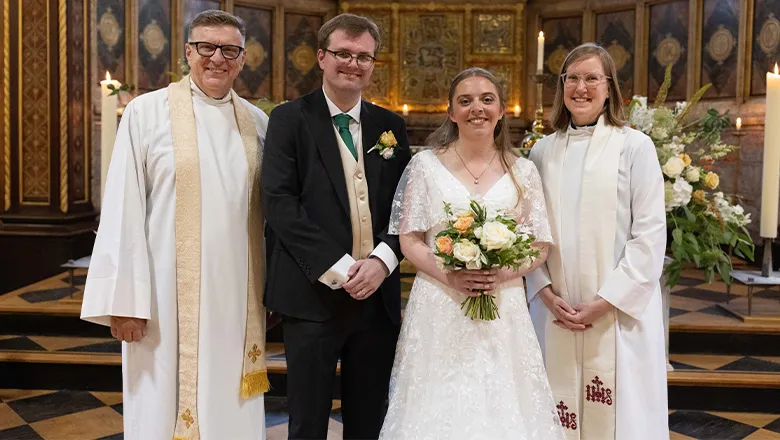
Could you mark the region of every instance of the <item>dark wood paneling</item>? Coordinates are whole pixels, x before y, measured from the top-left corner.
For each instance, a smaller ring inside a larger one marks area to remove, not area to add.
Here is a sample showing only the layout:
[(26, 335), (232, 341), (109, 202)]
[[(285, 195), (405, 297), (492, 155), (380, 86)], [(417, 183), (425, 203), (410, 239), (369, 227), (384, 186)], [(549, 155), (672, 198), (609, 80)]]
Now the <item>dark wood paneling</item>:
[(560, 69), (566, 57), (571, 50), (582, 43), (582, 16), (575, 17), (551, 18), (544, 18), (541, 26), (545, 36), (544, 49), (544, 73), (550, 75), (543, 90), (543, 101), (545, 105), (551, 105), (553, 101), (558, 78), (561, 73)]
[(247, 99), (272, 98), (272, 81), (273, 63), (272, 50), (273, 20), (274, 14), (272, 10), (241, 6), (236, 6), (234, 13), (245, 21), (247, 30), (245, 46), (246, 50), (246, 62), (233, 87), (239, 95)]
[(762, 95), (766, 93), (766, 72), (773, 70), (774, 64), (780, 61), (780, 0), (755, 0), (752, 38), (751, 95)]
[(615, 62), (622, 96), (629, 99), (634, 95), (634, 80), (635, 58), (634, 50), (635, 44), (635, 10), (621, 11), (597, 14), (596, 19), (596, 42), (608, 50)]
[(139, 69), (138, 88), (142, 91), (147, 91), (165, 87), (170, 81), (170, 77), (167, 73), (171, 70), (171, 0), (139, 0), (138, 31), (138, 45)]
[(127, 29), (125, 21), (126, 13), (126, 0), (99, 0), (97, 4), (97, 28), (96, 32), (98, 69), (99, 77), (103, 79), (105, 71), (110, 71), (111, 77), (122, 82), (126, 82), (126, 54), (125, 50)]
[(673, 64), (671, 85), (666, 100), (686, 100), (687, 88), (688, 60), (689, 1), (685, 0), (650, 6), (648, 64), (648, 93), (650, 98), (654, 99), (664, 79), (665, 69), (669, 64)]
[(701, 62), (700, 84), (712, 83), (712, 87), (704, 94), (705, 98), (727, 98), (736, 96), (737, 72), (739, 67), (737, 63), (738, 53), (739, 19), (739, 0), (705, 0), (703, 4)]
[(85, 119), (89, 113), (86, 109), (89, 104), (89, 100), (87, 96), (88, 90), (85, 83), (88, 71), (86, 62), (89, 58), (87, 39), (85, 32), (85, 23), (88, 23), (88, 3), (83, 0), (70, 0), (68, 6), (68, 107), (68, 182), (69, 204), (88, 201), (89, 174), (88, 130)]
[(308, 93), (321, 86), (321, 71), (316, 60), (317, 46), (317, 33), (323, 22), (323, 16), (285, 13), (285, 99), (294, 99)]

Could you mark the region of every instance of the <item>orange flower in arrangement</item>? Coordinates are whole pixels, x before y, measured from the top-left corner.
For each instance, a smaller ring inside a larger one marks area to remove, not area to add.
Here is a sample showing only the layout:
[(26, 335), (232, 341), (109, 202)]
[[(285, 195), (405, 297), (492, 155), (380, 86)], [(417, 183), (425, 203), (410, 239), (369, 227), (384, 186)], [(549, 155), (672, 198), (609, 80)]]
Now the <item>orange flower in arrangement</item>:
[(449, 255), (453, 255), (453, 241), (451, 237), (445, 236), (441, 236), (436, 239), (436, 246), (439, 252)]
[(457, 216), (457, 219), (453, 225), (453, 227), (461, 233), (466, 233), (471, 226), (474, 222), (473, 214), (469, 213), (461, 214)]

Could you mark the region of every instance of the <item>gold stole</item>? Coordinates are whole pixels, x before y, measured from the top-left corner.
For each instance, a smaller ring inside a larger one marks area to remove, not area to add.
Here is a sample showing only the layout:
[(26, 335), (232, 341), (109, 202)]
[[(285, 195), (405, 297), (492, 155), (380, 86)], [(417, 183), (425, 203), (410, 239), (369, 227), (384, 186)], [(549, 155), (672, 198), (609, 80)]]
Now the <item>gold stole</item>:
[[(179, 351), (178, 367), (178, 405), (174, 440), (196, 440), (200, 438), (197, 411), (197, 391), (201, 266), (201, 184), (197, 133), (189, 74), (179, 82), (168, 85), (168, 98), (174, 155), (176, 196), (175, 207), (176, 279), (177, 286)], [(248, 233), (249, 241), (246, 334), (240, 394), (244, 399), (266, 392), (269, 388), (265, 356), (265, 311), (262, 305), (263, 271), (263, 220), (260, 175), (261, 152), (256, 128), (252, 116), (235, 92), (231, 89), (232, 101), (239, 130), (246, 154), (248, 183)]]
[[(575, 334), (552, 324), (552, 319), (545, 323), (545, 348), (546, 366), (559, 417), (569, 440), (615, 439), (616, 377), (616, 337), (617, 311), (613, 312), (597, 321), (592, 328), (584, 332), (582, 377), (577, 377), (577, 366)], [(614, 268), (614, 252), (616, 229), (618, 168), (621, 148), (628, 134), (625, 129), (606, 126), (603, 115), (598, 122), (586, 154), (581, 187), (581, 204), (579, 220), (579, 236), (580, 290), (583, 303), (598, 299), (598, 290)], [(543, 172), (546, 189), (549, 216), (554, 242), (560, 244), (560, 193), (572, 188), (561, 188), (562, 169), (568, 142), (568, 132), (557, 132), (543, 153)], [(566, 284), (560, 246), (552, 246), (547, 262), (554, 291), (572, 305)], [(583, 398), (583, 407), (579, 409), (578, 388)]]

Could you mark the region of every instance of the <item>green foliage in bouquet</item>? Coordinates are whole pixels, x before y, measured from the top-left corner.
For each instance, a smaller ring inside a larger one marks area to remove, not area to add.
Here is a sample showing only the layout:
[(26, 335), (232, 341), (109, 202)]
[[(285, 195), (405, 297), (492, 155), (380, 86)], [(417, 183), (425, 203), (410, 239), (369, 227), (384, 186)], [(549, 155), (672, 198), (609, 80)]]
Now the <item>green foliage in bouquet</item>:
[(696, 121), (689, 122), (685, 119), (710, 86), (706, 85), (693, 95), (688, 102), (678, 102), (674, 108), (669, 108), (664, 105), (671, 82), (671, 64), (666, 71), (665, 79), (659, 90), (654, 107), (648, 107), (646, 97), (634, 96), (629, 106), (629, 120), (632, 126), (650, 136), (654, 143), (659, 162), (663, 170), (667, 222), (672, 238), (671, 247), (672, 261), (665, 269), (669, 286), (674, 286), (679, 280), (682, 267), (692, 264), (704, 270), (706, 281), (711, 283), (716, 273), (727, 283), (731, 282), (731, 254), (753, 261), (754, 255), (754, 244), (745, 226), (751, 222), (750, 214), (745, 214), (743, 207), (728, 200), (722, 192), (714, 192), (721, 182), (718, 174), (711, 169), (719, 162), (729, 160), (726, 156), (737, 147), (722, 143), (721, 134), (730, 124), (728, 113), (720, 114), (716, 109), (710, 109)]
[[(438, 263), (444, 271), (467, 269), (471, 270), (511, 268), (517, 271), (524, 265), (539, 257), (540, 252), (532, 247), (535, 237), (518, 225), (513, 218), (500, 214), (489, 219), (487, 208), (474, 201), (470, 202), (470, 210), (454, 216), (449, 202), (443, 205), (448, 218), (447, 227), (437, 234), (434, 251)], [(460, 306), (469, 318), (489, 321), (500, 318), (494, 299), (490, 294), (467, 298)]]

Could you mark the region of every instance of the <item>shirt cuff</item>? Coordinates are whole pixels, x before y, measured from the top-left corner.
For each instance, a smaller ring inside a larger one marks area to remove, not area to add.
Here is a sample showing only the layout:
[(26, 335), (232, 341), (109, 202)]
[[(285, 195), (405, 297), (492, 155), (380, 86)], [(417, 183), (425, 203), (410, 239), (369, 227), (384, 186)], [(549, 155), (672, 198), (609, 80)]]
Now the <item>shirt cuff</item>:
[(351, 267), (356, 262), (349, 253), (345, 255), (326, 271), (318, 280), (333, 290), (337, 290), (342, 288), (342, 285), (348, 281), (348, 272)]
[(398, 259), (392, 249), (384, 242), (380, 242), (378, 246), (374, 249), (370, 255), (378, 258), (384, 263), (388, 270), (388, 276), (394, 272), (399, 263)]
[(533, 301), (541, 290), (548, 285), (552, 284), (546, 264), (543, 264), (532, 272), (526, 275), (526, 293), (529, 302)]

